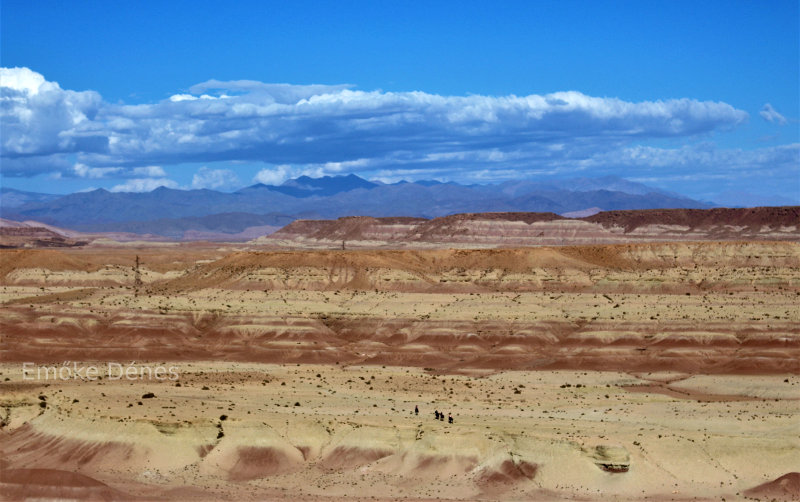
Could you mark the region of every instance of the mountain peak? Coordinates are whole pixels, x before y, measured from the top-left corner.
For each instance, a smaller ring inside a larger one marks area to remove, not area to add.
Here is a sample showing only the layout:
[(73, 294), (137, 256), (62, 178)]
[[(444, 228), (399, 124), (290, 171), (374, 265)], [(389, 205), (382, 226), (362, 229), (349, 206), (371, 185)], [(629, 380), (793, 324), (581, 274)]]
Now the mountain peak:
[[(285, 181), (281, 186), (292, 186), (297, 183), (305, 183), (312, 182), (316, 178), (312, 178), (306, 175), (302, 175), (296, 178), (291, 178)], [(330, 176), (325, 176), (317, 179), (323, 179), (330, 178)]]
[(313, 178), (305, 175), (292, 179), (288, 180), (279, 186), (271, 186), (268, 188), (296, 197), (328, 196), (357, 189), (370, 189), (379, 186), (354, 174), (347, 175), (325, 176), (317, 178)]

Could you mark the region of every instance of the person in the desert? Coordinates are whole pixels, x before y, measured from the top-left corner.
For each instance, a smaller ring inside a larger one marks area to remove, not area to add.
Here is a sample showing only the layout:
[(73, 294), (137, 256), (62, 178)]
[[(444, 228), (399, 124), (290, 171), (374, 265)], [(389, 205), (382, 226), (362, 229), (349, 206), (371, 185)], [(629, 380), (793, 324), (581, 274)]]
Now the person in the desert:
[(414, 411), (415, 415), (418, 415), (419, 414), (419, 410), (417, 405), (415, 405), (415, 407)]

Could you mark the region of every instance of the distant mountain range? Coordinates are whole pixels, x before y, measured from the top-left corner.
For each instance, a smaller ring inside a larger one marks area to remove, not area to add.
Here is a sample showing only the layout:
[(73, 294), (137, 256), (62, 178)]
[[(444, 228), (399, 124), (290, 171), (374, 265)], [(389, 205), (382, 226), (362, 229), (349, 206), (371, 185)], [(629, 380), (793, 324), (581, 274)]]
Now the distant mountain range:
[(162, 187), (146, 193), (109, 192), (103, 189), (60, 196), (27, 192), (6, 188), (0, 190), (0, 212), (3, 218), (20, 221), (31, 220), (86, 232), (128, 232), (159, 235), (178, 239), (201, 232), (236, 234), (258, 227), (279, 227), (298, 219), (331, 219), (354, 215), (375, 217), (402, 216), (433, 218), (464, 212), (551, 212), (559, 214), (586, 214), (603, 210), (682, 208), (710, 208), (712, 204), (656, 189), (617, 177), (585, 178), (543, 182), (531, 181), (510, 181), (494, 185), (462, 185), (454, 182), (422, 181), (388, 184), (366, 180), (352, 174), (347, 176), (299, 177), (278, 185), (257, 184), (229, 193), (205, 189), (179, 190)]
[(0, 190), (0, 206), (4, 211), (7, 210), (23, 206), (27, 204), (46, 202), (61, 197), (60, 195), (39, 193), (17, 190), (3, 187)]

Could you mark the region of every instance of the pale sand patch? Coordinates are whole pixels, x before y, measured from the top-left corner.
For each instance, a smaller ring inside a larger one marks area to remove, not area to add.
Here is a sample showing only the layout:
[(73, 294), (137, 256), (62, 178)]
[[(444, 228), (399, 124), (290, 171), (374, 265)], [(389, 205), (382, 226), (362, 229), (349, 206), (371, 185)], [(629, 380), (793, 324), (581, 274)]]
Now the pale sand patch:
[[(19, 387), (0, 402), (0, 407), (39, 413), (38, 394), (46, 395), (47, 408), (21, 428), (22, 416), (13, 418), (4, 455), (16, 467), (75, 468), (122, 491), (141, 483), (153, 494), (191, 484), (212, 500), (216, 494), (269, 493), (276, 487), (287, 490), (283, 496), (347, 496), (346, 486), (364, 496), (426, 498), (434, 495), (470, 499), (489, 489), (496, 499), (537, 498), (543, 491), (559, 497), (605, 500), (609, 496), (632, 501), (643, 496), (688, 496), (736, 498), (734, 494), (789, 472), (797, 465), (800, 444), (796, 435), (797, 403), (783, 395), (774, 400), (770, 386), (786, 378), (800, 386), (797, 376), (713, 376), (714, 391), (743, 387), (770, 396), (770, 401), (723, 401), (707, 403), (652, 394), (631, 393), (619, 386), (652, 382), (621, 373), (560, 371), (544, 372), (510, 371), (483, 377), (460, 375), (431, 375), (418, 368), (362, 366), (300, 365), (178, 362), (181, 387), (169, 382), (109, 380), (98, 382), (49, 382), (50, 387)], [(500, 486), (490, 483), (504, 467), (511, 473), (520, 472), (516, 466), (537, 466), (531, 479), (519, 474)], [(18, 366), (3, 364), (0, 369), (15, 385), (24, 383)], [(433, 420), (433, 409), (454, 414), (455, 424)], [(154, 392), (155, 398), (141, 399), (145, 392)], [(420, 406), (420, 416), (413, 415), (414, 404)], [(55, 447), (61, 456), (48, 454)]]

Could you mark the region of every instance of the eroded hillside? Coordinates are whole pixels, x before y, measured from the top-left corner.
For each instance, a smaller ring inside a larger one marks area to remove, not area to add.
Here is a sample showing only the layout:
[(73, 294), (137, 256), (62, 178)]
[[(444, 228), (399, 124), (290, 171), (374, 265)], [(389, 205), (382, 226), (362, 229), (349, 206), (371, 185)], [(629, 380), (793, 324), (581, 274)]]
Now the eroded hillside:
[[(800, 290), (800, 246), (793, 243), (674, 243), (480, 250), (448, 250), (231, 252), (214, 248), (192, 253), (178, 248), (143, 255), (139, 287), (134, 286), (133, 251), (117, 250), (108, 255), (76, 251), (5, 251), (3, 263), (3, 355), (5, 360), (39, 360), (118, 357), (134, 353), (137, 359), (230, 359), (242, 361), (412, 365), (455, 371), (466, 368), (678, 370), (715, 373), (800, 371), (800, 322), (796, 307)], [(108, 256), (106, 266), (93, 261)]]

